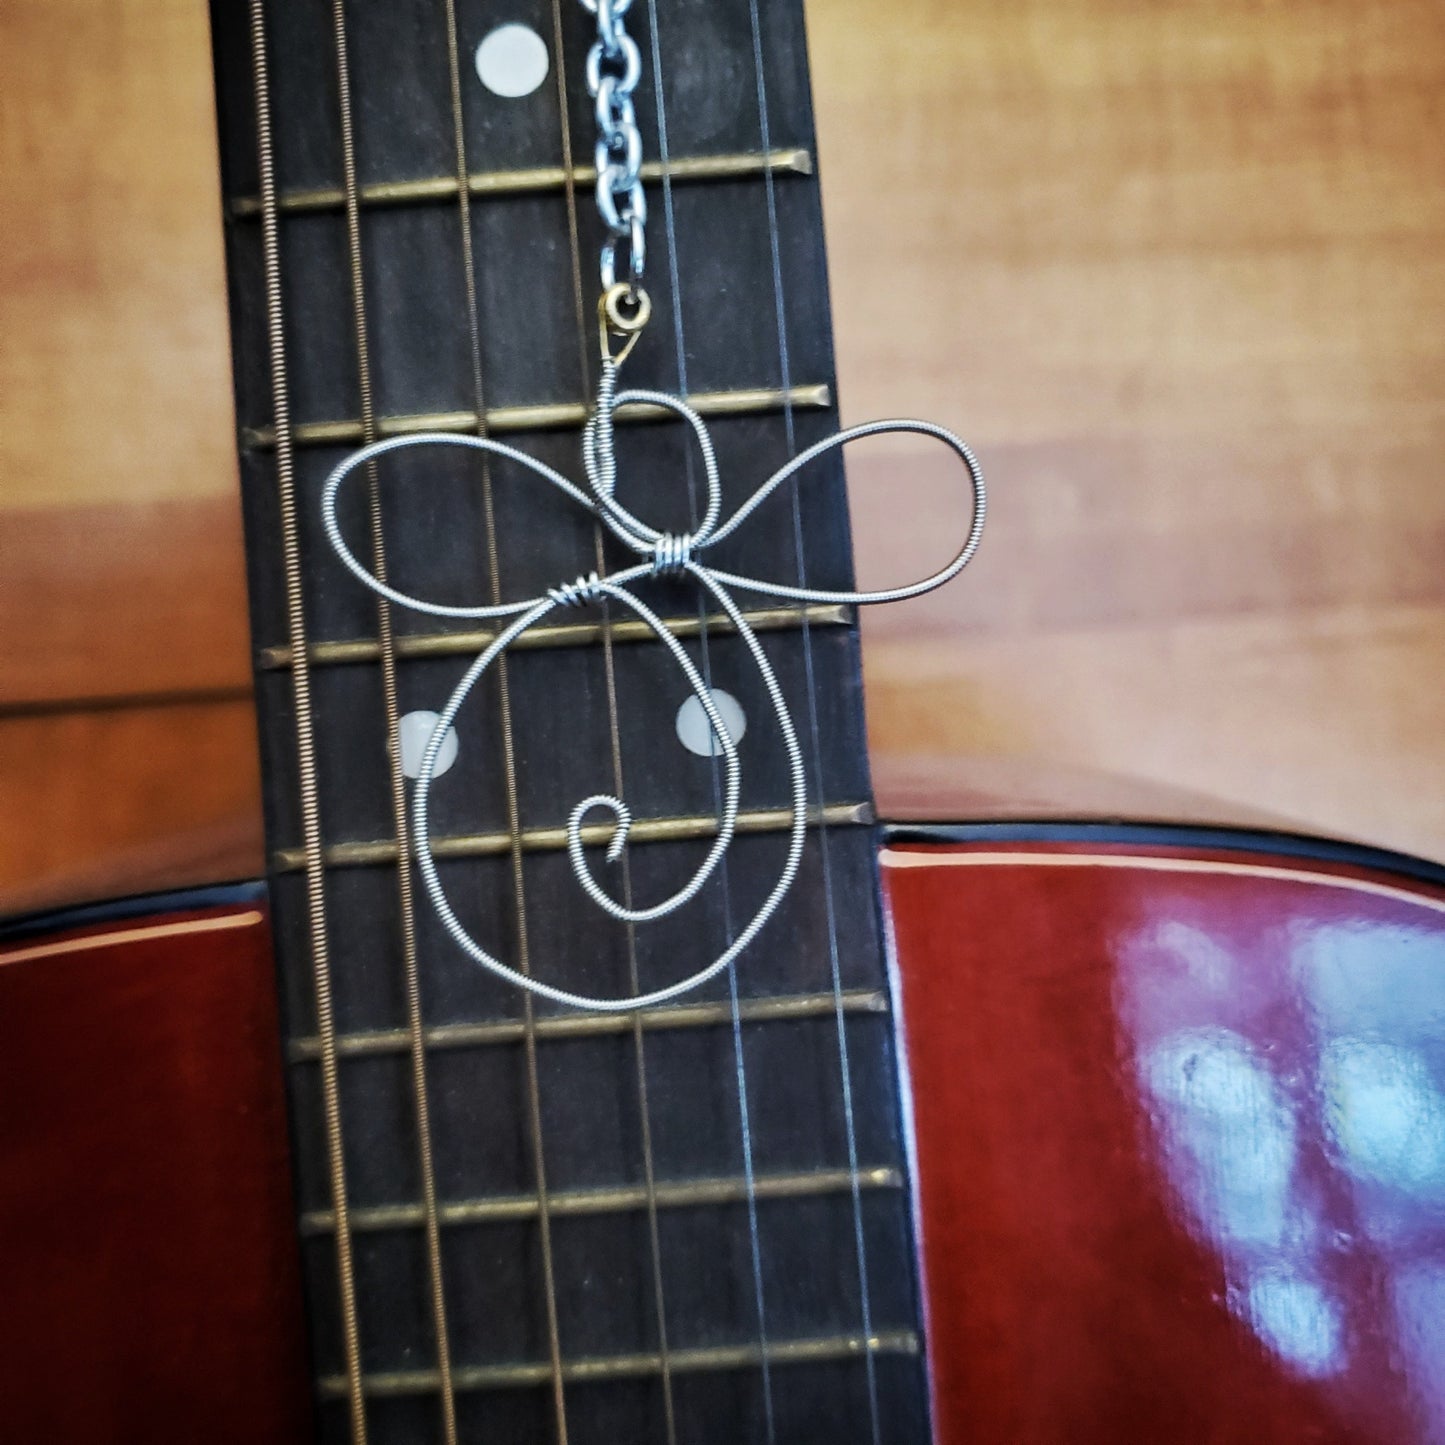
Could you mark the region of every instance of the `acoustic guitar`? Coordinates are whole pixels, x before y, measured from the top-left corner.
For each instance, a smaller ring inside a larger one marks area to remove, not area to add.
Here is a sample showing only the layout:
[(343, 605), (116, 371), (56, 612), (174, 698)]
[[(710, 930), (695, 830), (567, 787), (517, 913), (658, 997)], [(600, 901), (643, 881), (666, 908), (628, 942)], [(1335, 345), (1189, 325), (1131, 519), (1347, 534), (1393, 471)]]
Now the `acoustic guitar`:
[[(500, 440), (563, 474), (576, 475), (599, 366), (590, 263), (600, 244), (585, 71), (597, 21), (575, 2), (214, 3), (240, 459), (270, 862), (265, 880), (12, 920), (0, 939), (0, 1247), (9, 1306), (0, 1325), (0, 1439), (20, 1441), (679, 1442), (1388, 1442), (1445, 1440), (1445, 872), (1421, 861), (1306, 837), (1135, 824), (880, 824), (871, 805), (854, 607), (817, 601), (746, 609), (799, 735), (809, 785), (801, 867), (774, 914), (730, 968), (647, 1010), (575, 1008), (513, 988), (476, 965), (440, 921), (417, 868), (428, 857), (465, 930), (552, 987), (620, 998), (670, 986), (724, 953), (773, 887), (788, 845), (793, 782), (765, 682), (734, 619), (664, 575), (646, 595), (713, 697), (742, 768), (732, 845), (689, 907), (642, 927), (608, 917), (577, 886), (567, 823), (579, 798), (616, 791), (633, 815), (618, 865), (629, 898), (663, 897), (708, 857), (726, 817), (724, 745), (659, 636), (612, 604), (556, 613), (515, 640), (444, 735), (436, 713), (500, 629), (381, 603), (340, 565), (322, 516), (325, 479), (356, 447), (421, 433)], [(657, 0), (628, 14), (649, 74), (635, 95), (653, 201), (650, 322), (628, 383), (686, 397), (712, 433), (727, 511), (837, 425), (815, 154), (800, 0)], [(461, 600), (537, 595), (627, 562), (591, 513), (467, 447), (391, 453), (342, 505), (341, 529), (395, 590)], [(718, 564), (833, 592), (853, 587), (843, 475), (836, 450), (806, 468), (717, 549)], [(707, 502), (688, 430), (638, 405), (618, 414), (627, 506), (686, 532)], [(419, 750), (437, 751), (425, 849), (413, 824)], [(482, 51), (504, 22), (520, 30), (502, 67)], [(594, 827), (577, 844), (598, 859), (614, 833)]]

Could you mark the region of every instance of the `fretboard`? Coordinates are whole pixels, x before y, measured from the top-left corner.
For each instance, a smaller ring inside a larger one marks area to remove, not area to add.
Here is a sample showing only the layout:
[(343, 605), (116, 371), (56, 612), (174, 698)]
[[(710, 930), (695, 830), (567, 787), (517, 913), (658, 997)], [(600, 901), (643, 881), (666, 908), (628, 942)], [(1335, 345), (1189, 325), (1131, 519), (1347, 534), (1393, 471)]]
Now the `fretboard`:
[[(214, 0), (241, 468), (298, 1209), (321, 1437), (333, 1441), (919, 1442), (928, 1438), (906, 1163), (879, 909), (856, 631), (847, 608), (768, 606), (749, 611), (799, 728), (813, 804), (803, 870), (780, 911), (732, 970), (678, 1002), (636, 1016), (578, 1014), (526, 997), (475, 966), (444, 932), (414, 875), (398, 719), (440, 707), (493, 631), (378, 604), (335, 560), (322, 531), (318, 493), (330, 468), (364, 441), (417, 430), (498, 435), (574, 477), (594, 374), (597, 217), (591, 200), (592, 110), (581, 80), (591, 20), (575, 0), (497, 7), (488, 0), (355, 0), (342, 6)], [(647, 594), (710, 683), (736, 697), (745, 718), (739, 833), (719, 874), (683, 913), (632, 930), (598, 911), (570, 876), (564, 825), (578, 798), (616, 790), (634, 813), (624, 884), (640, 904), (665, 896), (690, 874), (719, 825), (720, 763), (681, 746), (675, 719), (688, 687), (663, 647), (632, 619), (591, 608), (554, 616), (522, 638), (458, 719), (457, 761), (432, 788), (432, 848), (461, 920), (487, 948), (549, 982), (586, 994), (625, 994), (681, 979), (718, 955), (770, 890), (786, 851), (790, 777), (762, 682), (738, 638), (684, 585), (655, 583)], [(637, 104), (648, 158), (651, 323), (625, 380), (686, 395), (710, 421), (730, 510), (791, 454), (835, 429), (833, 369), (801, 4), (792, 0), (637, 0), (627, 18), (646, 62)], [(585, 512), (514, 468), (435, 449), (388, 458), (343, 508), (343, 530), (396, 587), (454, 604), (532, 595), (625, 560)], [(710, 554), (715, 566), (832, 589), (852, 582), (842, 468), (826, 461)], [(618, 427), (622, 499), (674, 531), (698, 517), (702, 477), (679, 427), (636, 413)], [(547, 44), (550, 74), (532, 95), (504, 100), (480, 83), (472, 55), (501, 22), (525, 23)]]

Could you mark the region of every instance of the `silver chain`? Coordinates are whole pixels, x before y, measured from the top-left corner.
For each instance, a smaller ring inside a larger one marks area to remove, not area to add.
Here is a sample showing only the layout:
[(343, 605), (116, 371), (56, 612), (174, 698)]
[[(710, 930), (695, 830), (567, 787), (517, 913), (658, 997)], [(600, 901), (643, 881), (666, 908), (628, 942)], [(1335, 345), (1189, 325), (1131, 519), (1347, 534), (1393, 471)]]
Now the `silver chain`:
[(596, 16), (598, 38), (589, 51), (585, 67), (588, 90), (594, 100), (598, 134), (595, 150), (597, 207), (609, 235), (600, 252), (600, 275), (604, 292), (619, 282), (618, 247), (626, 245), (626, 262), (621, 278), (634, 296), (645, 274), (647, 205), (641, 180), (642, 139), (632, 98), (641, 77), (642, 61), (639, 47), (626, 31), (624, 18), (633, 0), (580, 0), (586, 10)]

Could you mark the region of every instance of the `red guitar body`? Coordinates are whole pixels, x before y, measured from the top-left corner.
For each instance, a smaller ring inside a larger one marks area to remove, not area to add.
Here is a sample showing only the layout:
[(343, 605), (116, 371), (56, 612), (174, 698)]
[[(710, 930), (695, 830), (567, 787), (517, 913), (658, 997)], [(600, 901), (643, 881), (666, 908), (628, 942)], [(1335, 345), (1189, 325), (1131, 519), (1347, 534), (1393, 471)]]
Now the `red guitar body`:
[(950, 844), (894, 844), (882, 859), (898, 957), (918, 1156), (917, 1178), (936, 1433), (940, 1442), (1404, 1442), (1445, 1440), (1445, 893), (1439, 872), (1323, 846), (1281, 853), (1279, 841), (1237, 835), (1052, 829), (1032, 842), (1007, 833)]
[[(895, 832), (882, 857), (897, 965), (895, 1000), (909, 1074), (935, 1435), (938, 1442), (1420, 1442), (1445, 1440), (1445, 874), (1407, 859), (1250, 835), (1053, 828)], [(257, 888), (182, 897), (146, 913), (111, 908), (14, 931), (0, 949), (0, 1265), (9, 1306), (0, 1317), (0, 1439), (30, 1442), (306, 1441), (312, 1432), (267, 923)]]

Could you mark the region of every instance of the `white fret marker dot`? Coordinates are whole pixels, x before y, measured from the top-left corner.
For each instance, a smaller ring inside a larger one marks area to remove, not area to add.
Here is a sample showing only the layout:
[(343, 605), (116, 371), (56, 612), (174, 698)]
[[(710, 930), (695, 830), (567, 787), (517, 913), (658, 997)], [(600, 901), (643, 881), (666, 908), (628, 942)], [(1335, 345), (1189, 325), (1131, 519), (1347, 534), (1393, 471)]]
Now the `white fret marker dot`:
[(507, 23), (491, 31), (476, 48), (475, 61), (478, 76), (487, 89), (499, 97), (518, 98), (531, 94), (543, 83), (549, 71), (549, 56), (545, 42), (534, 30), (523, 24)]
[[(439, 715), (431, 711), (417, 710), (402, 716), (398, 724), (398, 735), (403, 773), (409, 780), (417, 777), (427, 745), (439, 720)], [(454, 728), (448, 728), (439, 750), (433, 772), (433, 777), (439, 777), (452, 767), (458, 755), (458, 739)]]
[[(701, 703), (695, 695), (689, 694), (678, 710), (676, 717), (676, 732), (683, 746), (696, 755), (704, 757), (721, 755), (723, 750)], [(711, 696), (729, 737), (735, 745), (741, 742), (748, 726), (741, 704), (729, 692), (713, 688)]]

